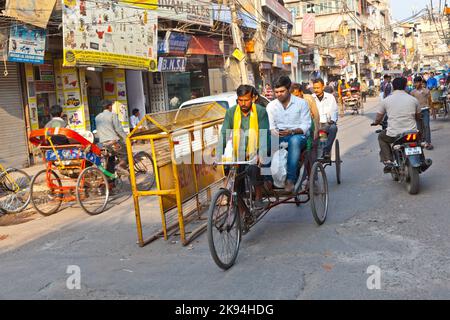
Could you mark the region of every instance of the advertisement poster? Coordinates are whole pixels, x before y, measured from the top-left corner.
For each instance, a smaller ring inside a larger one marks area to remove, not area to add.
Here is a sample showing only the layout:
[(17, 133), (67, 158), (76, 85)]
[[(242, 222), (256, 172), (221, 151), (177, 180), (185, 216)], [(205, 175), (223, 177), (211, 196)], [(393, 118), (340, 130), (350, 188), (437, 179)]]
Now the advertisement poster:
[[(90, 65), (97, 66), (105, 65), (123, 68), (146, 70), (157, 71), (157, 19), (156, 6), (150, 6), (145, 4), (155, 4), (156, 0), (118, 2), (107, 0), (90, 1), (82, 0), (61, 0), (63, 8), (63, 32), (64, 66)], [(138, 6), (139, 2), (143, 7)], [(149, 8), (147, 11), (144, 7)]]
[(122, 103), (118, 101), (113, 102), (112, 111), (118, 115), (118, 118), (123, 127), (125, 131), (127, 131), (129, 119), (128, 121), (128, 110), (127, 106)]
[(64, 90), (70, 90), (77, 89), (79, 86), (78, 81), (78, 77), (75, 69), (64, 69), (63, 67), (62, 73), (63, 71), (62, 76), (63, 86)]
[(21, 25), (11, 26), (10, 33), (9, 46), (8, 61), (38, 64), (43, 64), (44, 60), (46, 37), (46, 31), (42, 29)]
[(65, 102), (64, 105), (68, 108), (79, 107), (81, 104), (81, 99), (79, 90), (75, 90), (73, 91), (65, 91), (64, 94), (65, 98)]
[(70, 129), (77, 130), (84, 129), (84, 113), (83, 108), (67, 108), (65, 111), (66, 115), (67, 113), (68, 124), (70, 128)]

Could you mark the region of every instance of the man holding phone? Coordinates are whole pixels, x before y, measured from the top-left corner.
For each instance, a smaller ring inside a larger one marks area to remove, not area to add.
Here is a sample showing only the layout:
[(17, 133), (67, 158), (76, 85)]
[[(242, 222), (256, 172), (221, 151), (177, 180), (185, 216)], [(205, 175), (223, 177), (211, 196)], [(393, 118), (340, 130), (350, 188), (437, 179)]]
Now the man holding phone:
[(290, 93), (291, 81), (288, 77), (282, 75), (274, 85), (274, 91), (276, 99), (268, 104), (267, 109), (271, 133), (273, 137), (278, 137), (280, 143), (284, 142), (288, 142), (287, 173), (287, 178), (285, 187), (285, 191), (292, 192), (298, 177), (298, 170), (301, 151), (306, 147), (307, 137), (311, 124), (311, 118), (309, 108), (307, 102), (303, 99), (296, 97)]

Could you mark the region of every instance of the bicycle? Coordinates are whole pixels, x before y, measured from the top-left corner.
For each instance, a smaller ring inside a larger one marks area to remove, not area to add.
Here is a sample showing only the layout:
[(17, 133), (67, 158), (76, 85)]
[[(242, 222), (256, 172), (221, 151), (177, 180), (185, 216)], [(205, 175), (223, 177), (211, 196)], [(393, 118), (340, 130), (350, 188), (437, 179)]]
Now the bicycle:
[(0, 163), (0, 212), (9, 213), (18, 213), (24, 210), (29, 204), (31, 196), (30, 190), (31, 178), (26, 172), (15, 168), (4, 168)]

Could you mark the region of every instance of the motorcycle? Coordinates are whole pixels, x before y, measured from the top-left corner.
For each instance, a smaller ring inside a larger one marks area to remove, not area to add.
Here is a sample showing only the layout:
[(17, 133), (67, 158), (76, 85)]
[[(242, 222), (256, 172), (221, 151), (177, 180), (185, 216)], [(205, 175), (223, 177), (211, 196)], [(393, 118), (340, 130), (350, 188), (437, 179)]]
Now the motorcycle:
[[(419, 175), (427, 170), (432, 164), (432, 160), (425, 158), (423, 150), (426, 143), (421, 141), (419, 131), (414, 130), (401, 133), (391, 146), (391, 150), (394, 159), (394, 163), (390, 168), (390, 172), (393, 180), (401, 183), (406, 182), (406, 188), (409, 194), (418, 194), (420, 185)], [(383, 131), (382, 129), (378, 129), (375, 133), (379, 133)]]

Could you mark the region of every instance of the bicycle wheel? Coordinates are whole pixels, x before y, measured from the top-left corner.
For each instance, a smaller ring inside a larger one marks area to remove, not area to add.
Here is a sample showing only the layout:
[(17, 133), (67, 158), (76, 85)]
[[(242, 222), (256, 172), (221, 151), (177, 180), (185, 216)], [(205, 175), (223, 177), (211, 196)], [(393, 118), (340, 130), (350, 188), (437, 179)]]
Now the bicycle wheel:
[(16, 213), (20, 212), (25, 209), (28, 205), (30, 201), (30, 191), (31, 179), (27, 173), (21, 170), (13, 168), (8, 168), (5, 172), (0, 173), (0, 209), (6, 213)]
[(61, 191), (62, 184), (60, 179), (56, 173), (51, 169), (48, 173), (45, 169), (38, 172), (33, 178), (31, 182), (31, 202), (35, 210), (44, 216), (48, 216), (58, 211), (62, 203), (63, 198), (62, 189)]
[(241, 223), (238, 210), (236, 205), (230, 206), (231, 202), (231, 194), (229, 190), (221, 188), (213, 196), (208, 213), (208, 221), (207, 228), (208, 242), (211, 255), (214, 261), (221, 269), (226, 270), (230, 268), (234, 263), (237, 257), (238, 252), (241, 239)]
[(318, 162), (315, 162), (311, 170), (311, 175), (309, 181), (309, 188), (311, 207), (313, 216), (317, 224), (319, 225), (323, 224), (326, 219), (328, 208), (328, 203), (329, 199), (328, 192), (328, 184), (326, 175), (325, 170), (322, 164)]
[(146, 151), (141, 151), (134, 155), (134, 167), (136, 179), (136, 184), (137, 190), (144, 191), (149, 191), (154, 187), (155, 183), (155, 179), (153, 161), (150, 155)]
[(87, 213), (91, 215), (96, 215), (103, 212), (107, 204), (109, 196), (109, 184), (105, 175), (96, 167), (88, 167), (82, 171), (77, 180), (76, 193), (77, 201), (82, 209)]
[(340, 150), (339, 141), (340, 140), (336, 139), (335, 144), (335, 157), (336, 175), (337, 183), (340, 184), (341, 184), (341, 163)]

